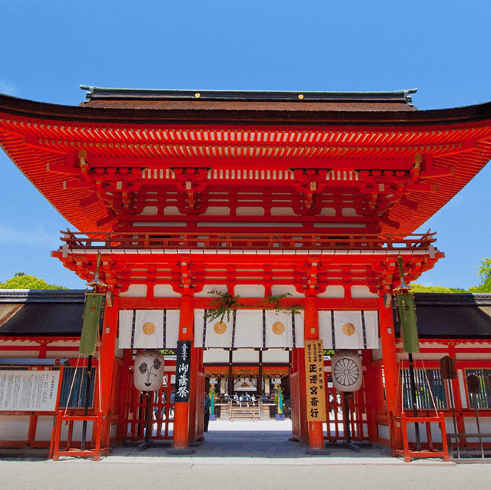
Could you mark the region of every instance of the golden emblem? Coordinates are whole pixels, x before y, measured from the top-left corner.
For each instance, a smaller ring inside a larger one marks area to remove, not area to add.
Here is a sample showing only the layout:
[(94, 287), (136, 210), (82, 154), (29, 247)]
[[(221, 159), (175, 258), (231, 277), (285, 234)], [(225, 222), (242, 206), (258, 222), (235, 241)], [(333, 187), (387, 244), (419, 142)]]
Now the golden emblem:
[(225, 333), (227, 329), (227, 325), (223, 322), (217, 322), (214, 326), (214, 331), (219, 335), (221, 335)]
[(284, 333), (285, 329), (285, 325), (282, 322), (278, 321), (272, 325), (272, 330), (276, 335), (280, 335)]
[(345, 323), (342, 328), (343, 333), (347, 336), (352, 336), (355, 332), (355, 326), (351, 323)]
[(153, 335), (156, 329), (155, 325), (151, 322), (146, 322), (143, 326), (142, 330), (145, 335)]

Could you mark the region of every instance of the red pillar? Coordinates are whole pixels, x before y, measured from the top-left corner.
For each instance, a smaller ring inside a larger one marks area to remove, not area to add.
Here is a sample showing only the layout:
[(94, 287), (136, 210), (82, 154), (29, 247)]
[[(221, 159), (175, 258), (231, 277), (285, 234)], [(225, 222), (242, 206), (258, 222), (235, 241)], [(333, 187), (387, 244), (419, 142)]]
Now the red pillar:
[[(305, 302), (305, 321), (304, 325), (305, 329), (305, 339), (319, 339), (318, 308), (317, 301), (317, 297), (313, 296), (307, 296)], [(324, 441), (323, 426), (323, 422), (308, 422), (308, 434), (309, 448), (317, 450), (325, 449)], [(304, 380), (306, 375), (305, 368), (305, 358), (304, 361), (300, 366)]]
[(363, 350), (362, 353), (363, 366), (366, 368), (364, 381), (366, 401), (367, 425), (368, 433), (370, 442), (376, 442), (378, 434), (377, 421), (377, 407), (378, 397), (381, 397), (383, 392), (377, 378), (378, 376), (378, 370), (373, 368), (372, 358), (372, 354), (371, 350)]
[(100, 356), (100, 373), (99, 377), (101, 384), (101, 407), (103, 414), (103, 424), (101, 434), (101, 442), (109, 451), (110, 439), (110, 427), (113, 416), (112, 409), (113, 403), (112, 396), (114, 389), (114, 371), (116, 342), (118, 327), (118, 315), (119, 297), (113, 297), (112, 306), (109, 306), (107, 300), (104, 311), (103, 330), (101, 341)]
[[(188, 448), (189, 428), (189, 402), (175, 402), (173, 442), (174, 449), (181, 450)], [(192, 296), (187, 295), (181, 297), (180, 308), (179, 333), (179, 341), (193, 341), (194, 337), (194, 305)], [(189, 398), (196, 397), (196, 393), (191, 391), (193, 386), (197, 385), (191, 381)], [(191, 374), (194, 372), (191, 366)]]
[[(383, 357), (387, 410), (388, 414), (392, 412), (395, 417), (400, 416), (401, 412), (402, 395), (401, 390), (402, 390), (397, 359), (396, 346), (396, 341), (394, 329), (393, 311), (391, 306), (386, 307), (384, 298), (382, 296), (379, 300), (379, 315), (381, 340)], [(396, 425), (394, 432), (391, 436), (391, 448), (402, 448), (402, 427)]]
[[(465, 433), (465, 423), (463, 415), (462, 399), (462, 395), (460, 387), (459, 378), (450, 380), (452, 387), (454, 403), (454, 406), (456, 414), (457, 429), (459, 433)], [(449, 344), (448, 349), (448, 355), (454, 359), (456, 359), (455, 344)], [(450, 396), (450, 393), (447, 394)]]

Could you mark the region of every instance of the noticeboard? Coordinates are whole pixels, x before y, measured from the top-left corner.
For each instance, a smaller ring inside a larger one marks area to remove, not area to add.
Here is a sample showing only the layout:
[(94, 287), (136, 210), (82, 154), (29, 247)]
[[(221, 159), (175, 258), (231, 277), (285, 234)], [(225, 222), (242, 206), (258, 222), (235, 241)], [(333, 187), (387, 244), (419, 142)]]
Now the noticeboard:
[(6, 370), (0, 372), (0, 411), (55, 411), (59, 380), (60, 371), (52, 371)]
[(323, 348), (322, 340), (309, 340), (305, 339), (305, 358), (306, 392), (307, 421), (312, 422), (324, 422), (327, 420), (326, 415), (326, 397), (324, 371)]

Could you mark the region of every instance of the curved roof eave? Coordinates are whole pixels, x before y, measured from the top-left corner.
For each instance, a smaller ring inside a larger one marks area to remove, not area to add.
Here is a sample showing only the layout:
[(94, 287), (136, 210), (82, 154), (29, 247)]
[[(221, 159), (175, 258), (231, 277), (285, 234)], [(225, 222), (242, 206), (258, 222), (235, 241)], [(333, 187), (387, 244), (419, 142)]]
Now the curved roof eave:
[[(155, 109), (146, 108), (140, 109), (125, 107), (114, 108), (104, 107), (70, 106), (38, 102), (0, 94), (0, 113), (57, 121), (118, 123), (129, 122), (136, 124), (164, 124), (168, 122), (242, 124), (329, 125), (331, 124), (353, 126), (363, 125), (386, 126), (416, 126), (461, 124), (491, 120), (491, 102), (454, 108), (426, 110), (354, 110), (305, 110), (301, 108), (302, 102), (293, 104), (299, 107), (293, 110), (285, 108), (279, 102), (240, 102), (230, 101), (230, 110), (214, 109), (210, 102), (206, 108), (189, 109), (190, 102), (182, 102), (183, 108), (175, 108), (181, 102), (173, 102), (168, 109), (162, 107)], [(243, 108), (242, 104), (248, 104), (247, 109)]]

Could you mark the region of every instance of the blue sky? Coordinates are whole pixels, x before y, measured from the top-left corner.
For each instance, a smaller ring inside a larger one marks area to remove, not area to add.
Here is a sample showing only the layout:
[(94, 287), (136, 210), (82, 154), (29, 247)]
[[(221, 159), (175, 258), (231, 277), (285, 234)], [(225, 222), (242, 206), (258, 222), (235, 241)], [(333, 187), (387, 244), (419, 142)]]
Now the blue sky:
[[(85, 98), (79, 84), (114, 87), (181, 89), (292, 90), (308, 91), (389, 90), (419, 88), (412, 100), (420, 110), (477, 104), (491, 100), (491, 31), (488, 26), (491, 13), (490, 0), (461, 0), (347, 2), (270, 0), (237, 2), (225, 1), (101, 1), (97, 3), (68, 2), (64, 0), (0, 0), (0, 92), (28, 99), (60, 104), (77, 105)], [(69, 226), (19, 172), (4, 153), (0, 151), (0, 191), (2, 198), (0, 217), (0, 282), (21, 271), (41, 277), (49, 282), (70, 287), (83, 287), (83, 283), (48, 254), (59, 245), (59, 231)], [(469, 287), (478, 283), (477, 270), (481, 258), (490, 257), (489, 195), (491, 163), (460, 194), (423, 226), (438, 231), (438, 248), (446, 253), (446, 258), (420, 279), (420, 283), (452, 287)]]

